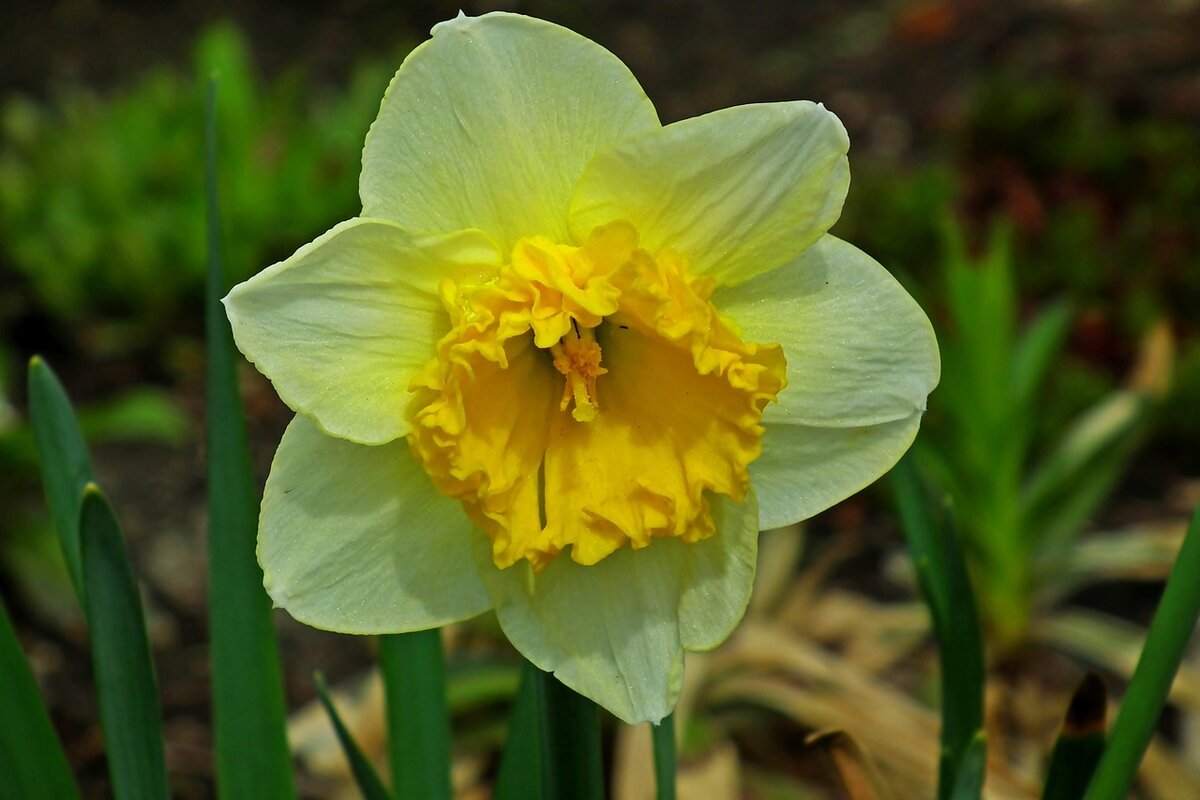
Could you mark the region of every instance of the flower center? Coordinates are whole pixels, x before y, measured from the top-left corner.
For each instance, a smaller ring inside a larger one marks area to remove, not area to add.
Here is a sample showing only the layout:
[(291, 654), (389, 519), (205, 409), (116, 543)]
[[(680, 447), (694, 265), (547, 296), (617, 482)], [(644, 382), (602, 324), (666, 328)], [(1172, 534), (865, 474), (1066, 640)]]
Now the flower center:
[(488, 282), (471, 284), (443, 281), (440, 292), (450, 323), (434, 358), (412, 384), (410, 445), (441, 492), (458, 500), (492, 540), (494, 561), (503, 569), (524, 557), (538, 570), (566, 548), (577, 563), (594, 564), (621, 546), (646, 547), (657, 537), (674, 536), (695, 542), (715, 532), (706, 494), (716, 492), (742, 501), (748, 488), (748, 464), (761, 453), (761, 411), (783, 389), (785, 363), (779, 346), (744, 343), (724, 324), (709, 301), (712, 280), (689, 277), (686, 260), (668, 251), (654, 256), (638, 248), (637, 232), (626, 222), (598, 227), (582, 247), (570, 247), (536, 236), (517, 242), (508, 265)]
[(556, 370), (566, 377), (566, 382), (559, 407), (559, 411), (565, 411), (574, 401), (573, 419), (582, 422), (590, 422), (597, 414), (596, 382), (597, 376), (608, 373), (601, 365), (601, 350), (595, 339), (592, 329), (579, 327), (577, 322), (573, 322), (572, 329), (561, 341), (550, 348), (554, 358), (553, 364)]

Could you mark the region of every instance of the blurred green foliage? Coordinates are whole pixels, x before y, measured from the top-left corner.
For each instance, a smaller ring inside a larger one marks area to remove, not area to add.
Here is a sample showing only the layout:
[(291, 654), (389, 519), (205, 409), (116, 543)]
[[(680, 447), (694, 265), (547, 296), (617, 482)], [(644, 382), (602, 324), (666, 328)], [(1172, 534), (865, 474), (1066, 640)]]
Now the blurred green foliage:
[(142, 75), (127, 88), (102, 97), (82, 87), (65, 89), (45, 107), (28, 99), (11, 99), (0, 113), (0, 269), (19, 272), (35, 307), (57, 322), (120, 321), (134, 341), (145, 342), (179, 325), (181, 312), (199, 324), (205, 259), (203, 160), (203, 87), (209, 74), (222, 75), (220, 121), (221, 175), (229, 269), (233, 279), (241, 280), (358, 209), (357, 182), (361, 145), (391, 72), (377, 63), (360, 64), (344, 89), (324, 94), (314, 90), (305, 74), (294, 70), (267, 84), (259, 77), (243, 37), (231, 26), (218, 26), (202, 34), (194, 50), (194, 75), (163, 68)]
[[(1023, 325), (1015, 282), (1011, 228), (998, 225), (981, 257), (970, 257), (959, 226), (945, 221), (942, 229), (940, 307), (933, 308), (943, 360), (943, 377), (915, 449), (919, 465), (953, 498), (985, 619), (1000, 650), (1022, 643), (1040, 597), (1055, 594), (1041, 584), (1067, 573), (1053, 568), (1106, 501), (1138, 444), (1144, 439), (1171, 376), (1171, 337), (1164, 326), (1147, 335), (1137, 370), (1127, 386), (1109, 390), (1089, 407), (1069, 409), (1052, 399), (1050, 376), (1063, 363), (1074, 312), (1066, 302), (1053, 303)], [(1069, 412), (1047, 429), (1042, 423), (1047, 408), (1057, 405), (1056, 413)]]

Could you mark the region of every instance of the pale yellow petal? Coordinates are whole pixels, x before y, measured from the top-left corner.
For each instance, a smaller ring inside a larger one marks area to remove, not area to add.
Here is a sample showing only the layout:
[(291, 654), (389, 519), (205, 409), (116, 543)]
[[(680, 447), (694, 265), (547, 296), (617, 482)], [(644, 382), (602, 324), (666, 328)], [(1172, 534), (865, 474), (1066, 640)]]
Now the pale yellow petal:
[(258, 553), (269, 595), (295, 618), (315, 627), (349, 633), (391, 633), (431, 628), (475, 616), (491, 606), (470, 559), (469, 542), (475, 531), (458, 503), (438, 494), (403, 441), (374, 447), (359, 445), (325, 435), (300, 415), (289, 426), (279, 446), (265, 489), (261, 513)]
[(583, 566), (568, 558), (556, 558), (536, 576), (526, 560), (502, 571), (494, 565), (486, 538), (479, 536), (474, 550), (480, 575), (490, 594), (505, 635), (528, 660), (628, 723), (658, 722), (673, 710), (682, 682), (684, 648), (708, 649), (725, 639), (744, 613), (753, 580), (757, 538), (757, 510), (752, 498), (742, 504), (716, 496), (712, 499), (717, 532), (704, 542), (689, 544), (677, 538), (658, 540), (643, 550), (623, 548), (594, 566)]
[(927, 398), (940, 378), (940, 358), (933, 329), (923, 310), (884, 268), (860, 249), (827, 235), (792, 263), (738, 286), (718, 288), (712, 299), (718, 310), (749, 340), (781, 344), (787, 361), (788, 386), (764, 415), (764, 421), (820, 427), (861, 427), (906, 419), (925, 408)]
[(359, 218), (344, 222), (287, 258), (234, 288), (224, 301), (237, 346), (253, 364), (271, 380), (282, 399), (295, 411), (309, 415), (325, 432), (369, 445), (392, 441), (408, 432), (406, 415), (409, 383), (434, 355), (436, 342), (448, 324), (436, 289), (443, 278), (496, 270), (499, 257), (489, 239), (478, 232), (466, 231), (446, 237), (418, 240), (391, 222)]
[(587, 39), (552, 23), (499, 11), (479, 17), (461, 17), (435, 26), (432, 38), (411, 52), (393, 79), (365, 145), (360, 190), (365, 215), (389, 218), (412, 230), (446, 233), (465, 228), (482, 228), (509, 250), (519, 237), (543, 235), (561, 242), (569, 241), (566, 220), (571, 193), (588, 162), (601, 149), (627, 137), (659, 126), (655, 110), (628, 69), (611, 53)]
[(751, 479), (759, 499), (760, 527), (765, 530), (798, 522), (826, 509), (863, 489), (891, 469), (914, 441), (923, 412), (914, 410), (908, 417), (871, 426), (827, 428), (787, 424), (768, 424), (763, 439), (763, 454), (750, 467)]
[(577, 239), (596, 227), (619, 218), (630, 221), (641, 233), (643, 246), (656, 254), (667, 248), (679, 252), (691, 263), (693, 275), (711, 275), (721, 283), (735, 284), (789, 262), (823, 235), (839, 216), (849, 183), (847, 135), (839, 120), (822, 106), (800, 101), (733, 107), (676, 123), (621, 143), (599, 155), (584, 174), (571, 205), (571, 228)]

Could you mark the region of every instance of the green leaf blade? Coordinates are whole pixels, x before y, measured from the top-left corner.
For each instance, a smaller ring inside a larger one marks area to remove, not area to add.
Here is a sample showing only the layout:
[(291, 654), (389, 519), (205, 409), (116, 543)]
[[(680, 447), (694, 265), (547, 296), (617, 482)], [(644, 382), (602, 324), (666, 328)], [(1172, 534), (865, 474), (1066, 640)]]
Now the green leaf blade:
[(1013, 398), (1015, 407), (1024, 409), (1035, 401), (1036, 394), (1051, 367), (1062, 352), (1074, 315), (1072, 308), (1066, 302), (1059, 302), (1052, 305), (1039, 315), (1016, 344), (1012, 368)]
[(542, 773), (537, 692), (538, 670), (526, 661), (509, 720), (509, 729), (494, 788), (494, 800), (542, 800)]
[(0, 775), (6, 776), (0, 783), (0, 798), (7, 800), (77, 800), (80, 796), (69, 766), (48, 714), (41, 701), (36, 682), (29, 668), (4, 604), (0, 601), (0, 684), (3, 688), (4, 710), (0, 715)]
[(900, 461), (889, 474), (910, 556), (916, 570), (924, 599), (929, 607), (935, 631), (948, 627), (947, 619), (950, 602), (943, 550), (934, 534), (936, 523), (917, 472), (908, 457)]
[[(986, 760), (986, 741), (983, 737), (985, 671), (983, 641), (973, 590), (951, 516), (947, 510), (941, 520), (934, 512), (911, 459), (908, 455), (892, 470), (891, 477), (906, 539), (938, 641), (942, 692), (942, 724), (938, 795), (941, 800), (957, 799), (973, 785), (977, 759)], [(979, 778), (980, 790), (986, 769)]]
[(319, 673), (314, 677), (320, 700), (326, 711), (334, 728), (336, 735), (350, 765), (356, 784), (365, 800), (390, 800), (390, 796), (374, 768), (364, 754), (343, 722), (333, 703), (323, 676)]
[(84, 438), (69, 399), (60, 381), (46, 362), (37, 355), (30, 360), (28, 371), (29, 410), (46, 496), (67, 567), (80, 602), (84, 604), (84, 592), (79, 531), (80, 505), (84, 487), (94, 480), (94, 473)]
[(138, 591), (128, 560), (121, 531), (106, 500), (93, 483), (84, 488), (79, 527), (82, 561), (96, 688), (114, 795), (119, 800), (144, 800), (168, 796), (157, 686)]
[(1103, 681), (1096, 673), (1088, 673), (1072, 697), (1065, 720), (1052, 752), (1043, 794), (1041, 800), (1082, 800), (1104, 749), (1107, 694)]
[(605, 793), (603, 775), (598, 706), (590, 700), (578, 694), (561, 683), (553, 675), (539, 670), (535, 684), (539, 719), (539, 732), (544, 800), (603, 800)]
[(285, 705), (277, 645), (268, 599), (255, 553), (258, 505), (237, 378), (232, 336), (219, 299), (224, 293), (216, 167), (215, 82), (210, 82), (207, 112), (207, 181), (209, 260), (206, 298), (207, 362), (207, 398), (209, 613), (217, 780), (219, 796), (228, 800), (295, 797), (285, 726)]
[(1109, 739), (1088, 789), (1085, 800), (1120, 800), (1128, 795), (1140, 763), (1153, 734), (1186, 648), (1200, 616), (1200, 581), (1195, 580), (1200, 571), (1200, 508), (1193, 517), (1150, 627), (1143, 650), (1113, 726)]
[(987, 769), (987, 755), (986, 738), (982, 730), (976, 733), (968, 743), (959, 762), (952, 789), (948, 794), (948, 800), (981, 800)]
[(398, 800), (449, 800), (452, 796), (450, 761), (451, 731), (447, 703), (440, 629), (383, 636), (379, 639), (380, 666), (386, 693), (389, 750), (393, 776), (393, 789)]

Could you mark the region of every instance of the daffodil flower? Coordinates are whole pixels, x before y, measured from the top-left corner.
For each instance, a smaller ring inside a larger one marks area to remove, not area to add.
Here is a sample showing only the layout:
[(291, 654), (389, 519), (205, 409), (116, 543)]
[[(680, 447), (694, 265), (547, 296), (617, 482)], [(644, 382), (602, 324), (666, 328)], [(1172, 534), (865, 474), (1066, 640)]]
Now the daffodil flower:
[(665, 126), (627, 67), (601, 46), (554, 24), (512, 14), (496, 13), (440, 23), (397, 71), (366, 140), (360, 186), (363, 211), (234, 289), (225, 300), (236, 343), (297, 413), (279, 445), (262, 502), (258, 551), (270, 597), (299, 620), (320, 628), (356, 633), (402, 632), (440, 626), (494, 609), (506, 635), (526, 658), (628, 722), (658, 721), (671, 711), (680, 688), (684, 651), (713, 648), (728, 636), (746, 609), (754, 575), (758, 531), (801, 521), (864, 487), (892, 466), (911, 443), (940, 367), (927, 317), (890, 275), (869, 256), (826, 233), (839, 215), (849, 182), (846, 133), (837, 118), (818, 103), (792, 102), (740, 106)]

